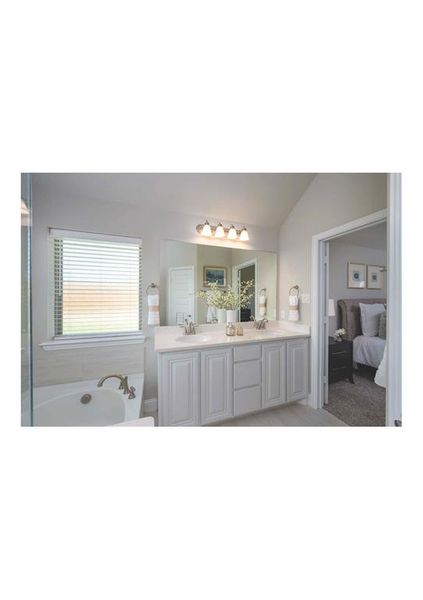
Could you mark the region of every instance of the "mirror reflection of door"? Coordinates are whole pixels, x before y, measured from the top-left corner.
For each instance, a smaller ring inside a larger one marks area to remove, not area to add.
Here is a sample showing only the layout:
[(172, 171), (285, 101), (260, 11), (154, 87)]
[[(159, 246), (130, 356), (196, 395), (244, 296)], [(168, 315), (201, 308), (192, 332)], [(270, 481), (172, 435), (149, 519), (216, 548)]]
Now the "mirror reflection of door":
[(256, 312), (256, 308), (255, 304), (256, 300), (256, 267), (255, 263), (249, 263), (251, 264), (242, 265), (235, 267), (237, 271), (237, 278), (239, 283), (243, 283), (249, 281), (254, 280), (254, 285), (251, 289), (252, 296), (249, 303), (248, 307), (240, 309), (240, 314), (239, 319), (241, 322), (245, 322), (249, 321), (252, 316), (255, 316)]
[(185, 318), (191, 317), (195, 322), (195, 271), (194, 266), (187, 266), (185, 267), (170, 267), (168, 273), (168, 292), (167, 325), (176, 325), (183, 324)]

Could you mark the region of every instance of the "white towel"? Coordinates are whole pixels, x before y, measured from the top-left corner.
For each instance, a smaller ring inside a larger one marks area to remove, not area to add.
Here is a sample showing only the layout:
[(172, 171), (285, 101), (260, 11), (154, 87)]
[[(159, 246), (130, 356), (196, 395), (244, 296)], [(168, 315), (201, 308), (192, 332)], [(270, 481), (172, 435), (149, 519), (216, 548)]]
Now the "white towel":
[(289, 303), (288, 320), (294, 322), (299, 321), (299, 307), (298, 309), (299, 301), (299, 297), (296, 293), (295, 295), (289, 295)]
[(260, 317), (264, 317), (266, 314), (266, 296), (264, 295), (260, 295), (259, 298), (259, 315)]
[(148, 325), (152, 326), (156, 326), (160, 325), (159, 302), (159, 294), (152, 294), (148, 296)]
[(217, 308), (213, 306), (208, 306), (207, 313), (206, 322), (209, 323), (217, 322)]
[(292, 307), (298, 307), (299, 300), (299, 296), (297, 295), (290, 295), (289, 298), (289, 306)]
[(298, 321), (299, 319), (299, 310), (297, 309), (290, 309), (288, 312), (288, 320), (294, 322)]

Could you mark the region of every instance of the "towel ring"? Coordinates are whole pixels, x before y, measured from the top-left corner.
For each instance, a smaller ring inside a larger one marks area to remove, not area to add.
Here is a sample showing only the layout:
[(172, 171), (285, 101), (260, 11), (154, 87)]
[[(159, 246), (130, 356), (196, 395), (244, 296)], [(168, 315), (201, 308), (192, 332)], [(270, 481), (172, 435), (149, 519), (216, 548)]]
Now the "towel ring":
[(159, 287), (157, 284), (153, 283), (152, 283), (148, 285), (146, 289), (146, 294), (148, 295), (150, 292), (150, 290), (153, 290), (152, 293), (155, 293), (159, 291)]
[(293, 286), (292, 286), (289, 291), (289, 295), (294, 295), (293, 289), (295, 291), (297, 296), (299, 295), (299, 286), (297, 285)]

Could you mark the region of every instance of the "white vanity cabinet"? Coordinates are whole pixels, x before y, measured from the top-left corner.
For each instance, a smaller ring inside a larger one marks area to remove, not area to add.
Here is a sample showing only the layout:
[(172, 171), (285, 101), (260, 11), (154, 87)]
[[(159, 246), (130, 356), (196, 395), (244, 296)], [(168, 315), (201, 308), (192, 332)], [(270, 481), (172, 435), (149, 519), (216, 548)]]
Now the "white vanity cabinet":
[(309, 385), (309, 353), (308, 340), (304, 339), (295, 339), (286, 341), (287, 349), (287, 401), (289, 402), (303, 399), (307, 397)]
[(230, 418), (233, 416), (233, 396), (232, 373), (232, 348), (217, 348), (201, 351), (201, 424), (208, 424), (213, 422)]
[(200, 408), (199, 404), (200, 390), (200, 352), (173, 352), (161, 354), (159, 361), (159, 426), (191, 426), (200, 425)]
[(268, 408), (277, 406), (286, 402), (287, 398), (286, 365), (286, 342), (276, 342), (272, 343), (263, 344), (263, 370), (262, 393), (262, 408)]
[(185, 426), (206, 425), (238, 416), (281, 405), (287, 402), (297, 401), (307, 398), (309, 385), (309, 341), (305, 337), (286, 340), (276, 340), (253, 343), (227, 345), (189, 351), (168, 351), (159, 353), (159, 426)]

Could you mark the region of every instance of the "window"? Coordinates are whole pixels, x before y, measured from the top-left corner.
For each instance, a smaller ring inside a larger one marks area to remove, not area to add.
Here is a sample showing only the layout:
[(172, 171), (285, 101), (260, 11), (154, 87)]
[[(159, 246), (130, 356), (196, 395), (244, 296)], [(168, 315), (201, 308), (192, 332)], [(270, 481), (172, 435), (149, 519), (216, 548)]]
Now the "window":
[(142, 327), (141, 283), (142, 279), (142, 247), (141, 240), (130, 238), (64, 231), (51, 229), (50, 233), (51, 251), (51, 302), (54, 319), (54, 339), (68, 338), (126, 336), (140, 334)]

